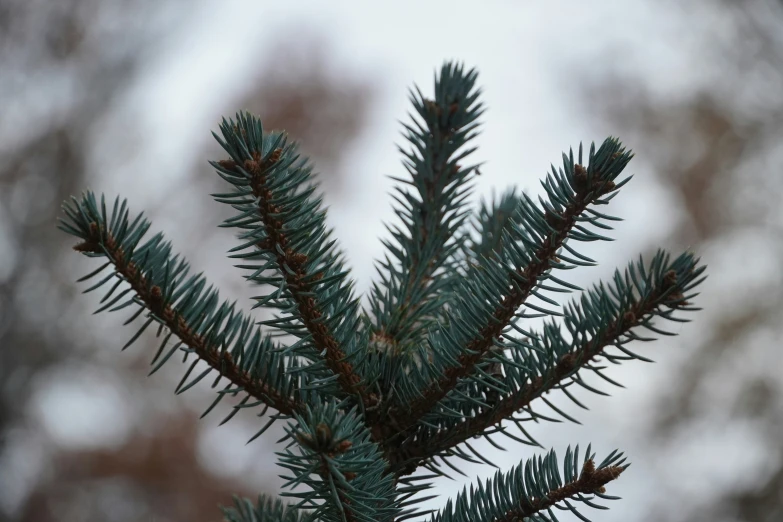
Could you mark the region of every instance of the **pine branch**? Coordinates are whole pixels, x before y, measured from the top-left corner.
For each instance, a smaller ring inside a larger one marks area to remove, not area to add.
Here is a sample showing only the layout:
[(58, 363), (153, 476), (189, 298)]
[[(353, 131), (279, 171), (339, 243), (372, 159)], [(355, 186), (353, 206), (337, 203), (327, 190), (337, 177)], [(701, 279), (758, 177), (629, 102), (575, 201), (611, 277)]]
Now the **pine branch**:
[[(60, 228), (84, 241), (73, 248), (90, 257), (104, 257), (109, 261), (79, 281), (83, 281), (97, 276), (111, 265), (114, 271), (84, 292), (92, 291), (111, 281), (116, 282), (101, 301), (102, 305), (96, 313), (106, 310), (117, 311), (132, 305), (139, 306), (138, 310), (125, 324), (129, 323), (144, 311), (148, 311), (148, 320), (123, 348), (130, 346), (152, 322), (159, 323), (158, 337), (164, 328), (168, 331), (153, 362), (155, 372), (178, 350), (198, 356), (178, 388), (180, 394), (197, 383), (213, 370), (230, 381), (231, 393), (245, 392), (285, 415), (290, 415), (299, 410), (299, 381), (285, 376), (284, 360), (268, 336), (263, 336), (259, 328), (251, 328), (251, 320), (235, 309), (234, 304), (220, 303), (218, 292), (210, 287), (205, 293), (206, 281), (201, 275), (188, 277), (189, 265), (177, 256), (171, 257), (171, 246), (159, 233), (139, 247), (139, 244), (151, 224), (140, 214), (130, 223), (126, 200), (120, 206), (118, 197), (109, 217), (103, 196), (99, 207), (93, 192), (86, 192), (80, 201), (75, 198), (63, 207), (68, 219), (60, 221)], [(200, 359), (211, 367), (186, 384), (186, 380)], [(172, 334), (181, 340), (160, 358)], [(123, 282), (129, 287), (115, 295)], [(219, 394), (218, 400), (226, 395), (225, 391)]]
[(452, 271), (447, 261), (461, 244), (454, 236), (466, 218), (465, 205), (478, 165), (465, 167), (460, 164), (475, 148), (464, 149), (465, 145), (478, 134), (478, 118), (484, 111), (478, 99), (481, 91), (474, 88), (477, 76), (476, 70), (464, 71), (462, 66), (447, 63), (436, 78), (434, 100), (426, 99), (417, 88), (410, 98), (423, 125), (414, 117), (411, 125), (404, 124), (406, 131), (405, 138), (413, 146), (409, 152), (399, 148), (405, 157), (404, 165), (412, 177), (408, 180), (396, 179), (412, 187), (412, 193), (397, 185), (395, 199), (399, 205), (395, 212), (403, 222), (403, 229), (389, 227), (396, 243), (383, 242), (395, 260), (382, 262), (379, 269), (383, 285), (374, 284), (370, 304), (374, 317), (371, 340), (377, 350), (390, 355), (408, 355), (434, 322), (446, 299)]
[(517, 466), (504, 475), (499, 472), (483, 486), (480, 482), (468, 492), (463, 490), (454, 503), (450, 501), (444, 510), (432, 518), (432, 522), (514, 522), (524, 520), (543, 522), (556, 521), (552, 508), (570, 511), (583, 520), (588, 520), (574, 508), (569, 501), (581, 502), (593, 508), (608, 509), (592, 502), (596, 496), (606, 499), (618, 499), (604, 494), (604, 486), (619, 476), (629, 465), (623, 463), (622, 454), (613, 452), (596, 468), (589, 446), (580, 472), (578, 446), (573, 454), (569, 448), (564, 459), (562, 476), (558, 467), (556, 454), (552, 451), (545, 456), (528, 460), (524, 466)]
[[(428, 417), (431, 427), (423, 427), (404, 444), (392, 467), (400, 473), (410, 473), (421, 461), (436, 455), (445, 455), (455, 446), (479, 435), (487, 434), (489, 429), (523, 409), (534, 418), (542, 418), (529, 409), (531, 402), (554, 389), (564, 390), (569, 398), (576, 400), (566, 389), (570, 384), (577, 384), (592, 390), (579, 375), (580, 370), (589, 369), (611, 383), (616, 384), (601, 373), (601, 368), (593, 366), (594, 359), (601, 358), (617, 363), (632, 358), (647, 360), (627, 349), (625, 345), (634, 340), (651, 341), (655, 339), (638, 335), (634, 329), (643, 328), (662, 335), (674, 335), (652, 324), (655, 318), (681, 322), (689, 321), (673, 316), (676, 311), (698, 311), (687, 302), (697, 294), (687, 295), (705, 279), (701, 277), (705, 268), (688, 252), (671, 261), (665, 252), (659, 251), (647, 268), (641, 259), (635, 265), (631, 263), (623, 275), (616, 271), (611, 287), (600, 284), (582, 295), (580, 302), (572, 302), (566, 309), (563, 322), (569, 332), (569, 338), (564, 337), (557, 323), (548, 324), (543, 335), (532, 334), (522, 340), (503, 334), (507, 342), (499, 347), (510, 350), (511, 358), (505, 368), (507, 374), (497, 401), (473, 412), (460, 411), (461, 419), (455, 420), (445, 412), (459, 409), (459, 404), (448, 403)], [(622, 354), (616, 355), (606, 352), (608, 347), (616, 347)]]
[[(417, 113), (404, 132), (412, 150), (403, 152), (410, 176), (394, 194), (400, 227), (391, 226), (386, 258), (377, 265), (380, 279), (372, 288), (369, 313), (361, 309), (341, 253), (335, 246), (308, 159), (300, 157), (283, 132), (265, 133), (258, 119), (243, 113), (220, 124), (221, 136), (214, 135), (230, 158), (210, 163), (233, 189), (213, 196), (237, 212), (221, 226), (237, 228), (240, 243), (230, 251), (249, 281), (270, 291), (254, 297), (256, 307), (272, 308), (274, 317), (259, 323), (275, 330), (267, 335), (232, 303), (224, 302), (201, 274), (189, 276), (189, 266), (159, 234), (141, 243), (150, 225), (140, 214), (131, 221), (125, 201), (116, 200), (110, 214), (91, 192), (66, 204), (59, 228), (83, 241), (74, 248), (87, 256), (104, 258), (106, 263), (80, 280), (99, 279), (85, 293), (112, 283), (96, 312), (138, 307), (126, 325), (146, 312), (146, 320), (123, 349), (133, 343), (154, 322), (162, 341), (152, 363), (152, 374), (178, 353), (197, 355), (175, 390), (181, 394), (215, 371), (214, 389), (223, 377), (228, 381), (204, 416), (228, 395), (245, 395), (224, 422), (244, 408), (277, 409), (253, 440), (279, 418), (288, 418), (284, 451), (277, 453), (296, 506), (260, 497), (257, 505), (239, 498), (223, 512), (228, 522), (399, 522), (426, 514), (415, 508), (434, 477), (463, 472), (450, 462), (451, 457), (494, 465), (467, 440), (479, 436), (501, 449), (490, 436), (500, 433), (524, 444), (540, 445), (526, 432), (523, 421), (556, 420), (534, 410), (540, 402), (567, 420), (576, 420), (547, 400), (546, 394), (557, 389), (585, 409), (571, 391), (576, 385), (603, 395), (583, 378), (588, 373), (620, 386), (603, 373), (606, 364), (644, 358), (626, 348), (631, 341), (650, 341), (642, 329), (661, 335), (675, 335), (660, 328), (659, 320), (688, 322), (674, 313), (699, 309), (689, 305), (705, 269), (689, 252), (673, 260), (661, 250), (647, 266), (640, 260), (587, 292), (555, 275), (562, 271), (597, 263), (574, 248), (573, 243), (608, 240), (603, 234), (617, 218), (599, 212), (630, 178), (618, 179), (632, 156), (614, 137), (590, 148), (587, 166), (572, 152), (542, 182), (546, 194), (537, 201), (511, 190), (470, 216), (466, 204), (479, 167), (462, 165), (475, 148), (465, 146), (477, 133), (482, 112), (475, 72), (447, 62), (436, 77), (434, 99), (426, 99), (417, 88), (410, 95)], [(571, 502), (606, 509), (593, 503), (594, 497), (609, 499), (602, 487), (625, 471), (622, 455), (614, 451), (597, 467), (590, 447), (580, 463), (578, 449), (566, 452), (561, 474), (554, 452), (530, 460), (459, 497), (431, 522), (555, 521), (553, 509), (567, 510), (586, 521)], [(561, 308), (549, 292), (581, 292), (579, 298)], [(525, 329), (519, 319), (546, 317), (542, 331)], [(294, 336), (290, 347), (273, 343), (272, 336)], [(506, 431), (508, 420), (519, 426), (523, 438)], [(422, 465), (430, 475), (412, 474)]]
[(289, 424), (286, 430), (289, 438), (297, 443), (298, 450), (297, 454), (289, 448), (277, 454), (280, 458), (280, 465), (292, 471), (295, 475), (281, 477), (289, 481), (283, 486), (294, 488), (302, 484), (307, 486), (307, 491), (285, 493), (281, 495), (302, 499), (295, 507), (313, 510), (312, 519), (327, 522), (376, 522), (391, 521), (401, 514), (399, 504), (396, 500), (395, 482), (392, 475), (385, 473), (386, 465), (377, 445), (370, 440), (370, 433), (363, 424), (363, 419), (355, 414), (356, 409), (343, 414), (334, 402), (316, 409), (308, 407), (304, 414), (296, 416), (297, 425)]
[[(238, 237), (244, 242), (231, 251), (251, 250), (231, 257), (260, 262), (238, 266), (254, 272), (246, 278), (256, 283), (273, 285), (277, 290), (257, 298), (257, 306), (276, 308), (282, 312), (281, 316), (261, 323), (294, 335), (301, 339), (286, 353), (306, 357), (312, 364), (306, 369), (313, 374), (321, 372), (320, 385), (328, 386), (334, 375), (344, 393), (357, 396), (368, 407), (377, 402), (377, 397), (368, 393), (352, 362), (363, 356), (355, 334), (359, 323), (359, 300), (352, 297), (352, 282), (346, 283), (348, 270), (344, 269), (341, 254), (336, 251), (325, 224), (326, 211), (321, 209), (321, 197), (311, 197), (317, 187), (311, 181), (311, 168), (305, 159), (299, 159), (295, 145), (286, 143), (285, 135), (278, 133), (265, 134), (259, 120), (248, 114), (237, 114), (237, 122), (224, 120), (220, 127), (222, 136), (214, 136), (232, 159), (212, 163), (221, 177), (233, 185), (234, 193), (214, 195), (217, 200), (230, 205), (240, 213), (224, 225), (246, 230)], [(330, 373), (322, 372), (324, 362)], [(276, 275), (265, 275), (272, 270)]]
[(516, 318), (518, 309), (524, 305), (546, 314), (556, 313), (527, 303), (531, 294), (543, 299), (537, 289), (546, 278), (557, 281), (548, 273), (554, 268), (571, 268), (562, 262), (572, 260), (559, 252), (563, 247), (578, 256), (566, 243), (567, 239), (586, 241), (606, 239), (587, 230), (580, 222), (597, 223), (596, 219), (582, 216), (591, 205), (607, 203), (630, 177), (615, 185), (615, 181), (632, 156), (614, 139), (609, 137), (597, 151), (591, 146), (588, 168), (581, 166), (581, 147), (577, 164), (572, 154), (568, 157), (563, 155), (564, 169), (552, 172), (544, 183), (549, 199), (540, 210), (524, 193), (517, 208), (518, 221), (513, 224), (513, 234), (506, 235), (500, 257), (480, 258), (478, 266), (470, 267), (446, 320), (429, 340), (437, 361), (427, 370), (433, 375), (423, 375), (412, 381), (393, 415), (403, 430), (411, 427), (449, 393), (459, 381), (471, 375), (490, 351), (499, 336)]

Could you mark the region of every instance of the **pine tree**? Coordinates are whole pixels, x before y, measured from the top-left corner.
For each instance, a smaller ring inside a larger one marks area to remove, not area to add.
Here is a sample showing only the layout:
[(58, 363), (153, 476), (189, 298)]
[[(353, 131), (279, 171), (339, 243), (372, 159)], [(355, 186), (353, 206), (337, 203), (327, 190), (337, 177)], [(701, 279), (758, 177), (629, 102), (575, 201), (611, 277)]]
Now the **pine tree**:
[[(253, 440), (277, 421), (284, 421), (285, 447), (277, 453), (291, 504), (261, 496), (256, 503), (241, 498), (223, 511), (226, 521), (398, 521), (420, 516), (436, 522), (556, 520), (554, 509), (569, 511), (584, 520), (575, 505), (606, 509), (595, 502), (614, 498), (604, 488), (630, 465), (618, 450), (598, 459), (591, 449), (567, 448), (561, 460), (552, 449), (465, 491), (434, 515), (419, 507), (434, 477), (460, 472), (460, 461), (491, 463), (470, 442), (481, 436), (497, 448), (499, 435), (525, 445), (544, 447), (528, 433), (526, 423), (559, 420), (539, 412), (542, 404), (564, 419), (576, 421), (545, 396), (556, 389), (580, 407), (575, 387), (606, 395), (583, 378), (588, 373), (619, 386), (603, 372), (607, 364), (645, 358), (628, 348), (631, 342), (654, 340), (649, 334), (672, 335), (659, 325), (662, 320), (688, 322), (676, 312), (699, 310), (690, 303), (706, 269), (690, 252), (674, 257), (662, 251), (615, 271), (612, 280), (585, 290), (565, 280), (564, 271), (597, 263), (577, 250), (580, 242), (603, 241), (617, 218), (600, 211), (631, 178), (620, 176), (633, 155), (614, 138), (562, 156), (562, 168), (551, 167), (538, 200), (512, 190), (472, 211), (468, 204), (480, 166), (467, 163), (483, 110), (475, 71), (447, 62), (436, 77), (434, 98), (410, 91), (415, 114), (404, 128), (409, 148), (400, 148), (409, 177), (396, 178), (395, 209), (400, 224), (387, 226), (391, 235), (365, 310), (355, 295), (350, 275), (330, 230), (311, 167), (283, 132), (266, 132), (258, 119), (244, 112), (222, 122), (216, 138), (229, 157), (210, 163), (230, 189), (213, 197), (236, 211), (222, 226), (236, 229), (239, 244), (230, 251), (250, 283), (267, 289), (252, 306), (273, 309), (272, 318), (259, 321), (219, 295), (202, 274), (190, 275), (188, 264), (159, 233), (145, 240), (150, 223), (117, 197), (112, 204), (90, 192), (66, 202), (60, 228), (82, 240), (74, 249), (105, 263), (79, 280), (98, 279), (85, 293), (110, 284), (98, 311), (134, 310), (125, 325), (142, 316), (142, 324), (122, 349), (127, 348), (152, 325), (161, 339), (150, 374), (180, 353), (189, 365), (175, 392), (182, 393), (209, 376), (217, 395), (204, 416), (227, 396), (242, 397), (229, 416), (249, 407), (268, 419)], [(572, 292), (579, 296), (561, 307), (552, 295)], [(545, 318), (539, 331), (524, 323), (529, 318)]]

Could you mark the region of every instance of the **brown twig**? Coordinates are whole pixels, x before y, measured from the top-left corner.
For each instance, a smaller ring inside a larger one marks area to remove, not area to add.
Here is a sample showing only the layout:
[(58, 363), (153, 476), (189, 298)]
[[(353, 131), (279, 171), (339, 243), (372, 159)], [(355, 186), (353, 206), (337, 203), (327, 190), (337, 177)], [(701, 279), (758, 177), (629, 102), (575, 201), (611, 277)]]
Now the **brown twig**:
[[(398, 421), (406, 429), (412, 426), (454, 388), (459, 380), (469, 375), (484, 356), (489, 352), (497, 338), (529, 296), (543, 274), (552, 267), (552, 262), (578, 217), (592, 202), (614, 189), (614, 182), (600, 180), (600, 174), (595, 173), (592, 187), (587, 181), (587, 172), (583, 166), (576, 165), (575, 183), (577, 191), (573, 203), (569, 204), (558, 217), (549, 215), (547, 220), (553, 229), (542, 239), (540, 248), (531, 256), (532, 262), (523, 269), (517, 269), (515, 280), (519, 283), (511, 285), (511, 289), (476, 338), (470, 342), (458, 359), (458, 365), (447, 368), (441, 378), (422, 393), (421, 398), (408, 405), (396, 408)], [(390, 436), (399, 435), (390, 432)]]
[(547, 492), (545, 496), (530, 498), (528, 502), (514, 509), (508, 511), (501, 517), (497, 518), (492, 522), (516, 522), (552, 507), (559, 502), (583, 494), (591, 494), (597, 492), (603, 492), (605, 484), (619, 477), (625, 468), (621, 466), (609, 466), (596, 470), (594, 462), (591, 458), (584, 463), (579, 479)]
[(265, 402), (283, 414), (290, 415), (300, 410), (300, 404), (289, 397), (282, 395), (267, 384), (256, 379), (236, 365), (230, 352), (220, 350), (219, 346), (208, 344), (203, 336), (198, 335), (192, 330), (178, 310), (164, 302), (161, 288), (155, 285), (151, 285), (134, 262), (129, 260), (112, 235), (106, 231), (101, 231), (98, 223), (94, 222), (90, 224), (90, 239), (74, 247), (76, 251), (106, 254), (113, 262), (116, 272), (122, 275), (150, 311), (157, 317), (163, 321), (167, 328), (211, 367), (255, 398)]
[[(283, 223), (275, 216), (282, 210), (272, 202), (274, 193), (267, 187), (266, 173), (271, 166), (278, 161), (284, 151), (278, 147), (265, 159), (257, 152), (253, 152), (253, 159), (245, 161), (243, 167), (252, 176), (251, 188), (258, 201), (258, 211), (264, 224), (267, 237), (257, 243), (258, 248), (275, 252), (277, 264), (296, 303), (303, 323), (312, 336), (314, 344), (319, 352), (324, 352), (327, 366), (338, 376), (338, 382), (346, 393), (359, 395), (368, 407), (373, 405), (378, 401), (374, 394), (368, 395), (361, 383), (361, 378), (346, 359), (346, 354), (341, 347), (322, 319), (323, 313), (315, 299), (311, 295), (311, 287), (317, 279), (307, 280), (304, 267), (308, 260), (306, 255), (289, 247), (289, 241), (283, 229)], [(224, 161), (220, 165), (228, 169), (237, 167), (233, 161)]]

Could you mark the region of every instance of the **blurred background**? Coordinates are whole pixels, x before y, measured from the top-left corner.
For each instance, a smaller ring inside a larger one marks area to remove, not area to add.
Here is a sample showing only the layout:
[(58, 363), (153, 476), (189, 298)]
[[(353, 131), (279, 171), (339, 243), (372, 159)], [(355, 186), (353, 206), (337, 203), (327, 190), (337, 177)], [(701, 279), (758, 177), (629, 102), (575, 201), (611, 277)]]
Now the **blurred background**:
[[(55, 229), (61, 201), (86, 189), (129, 198), (132, 211), (145, 213), (227, 297), (246, 298), (252, 293), (224, 253), (235, 244), (230, 233), (215, 226), (230, 214), (208, 195), (222, 187), (206, 160), (222, 157), (210, 134), (222, 117), (244, 108), (260, 115), (268, 128), (286, 128), (315, 161), (330, 210), (328, 218), (348, 255), (360, 292), (369, 288), (387, 222), (392, 221), (389, 175), (404, 174), (395, 145), (408, 110), (407, 89), (416, 83), (428, 94), (435, 69), (450, 58), (478, 67), (488, 109), (475, 160), (486, 161), (474, 201), (513, 184), (539, 194), (538, 180), (567, 148), (616, 134), (637, 153), (629, 169), (636, 177), (612, 204), (614, 213), (627, 219), (617, 227), (616, 242), (590, 246), (601, 266), (577, 273), (575, 283), (586, 284), (656, 247), (696, 250), (709, 266), (709, 278), (698, 301), (705, 309), (692, 324), (676, 327), (681, 336), (641, 347), (657, 364), (634, 363), (613, 369), (612, 377), (627, 385), (609, 398), (582, 395), (591, 412), (574, 412), (583, 423), (535, 425), (533, 436), (562, 452), (568, 444), (592, 442), (600, 456), (617, 447), (628, 452), (634, 465), (608, 491), (623, 497), (604, 512), (584, 512), (597, 521), (783, 521), (783, 375), (779, 344), (783, 330), (783, 173), (783, 2), (771, 1), (491, 2), (395, 2), (393, 8), (355, 2), (293, 2), (275, 6), (229, 0), (0, 0), (0, 520), (27, 522), (219, 521), (218, 504), (230, 504), (232, 494), (279, 493), (281, 481), (274, 457), (276, 432), (244, 445), (264, 420), (248, 414), (218, 428), (229, 407), (198, 421), (213, 396), (206, 384), (176, 398), (172, 392), (184, 368), (174, 363), (147, 379), (154, 338), (149, 334), (124, 353), (118, 350), (134, 331), (120, 327), (124, 315), (91, 316), (99, 298), (73, 283), (94, 265), (69, 249), (76, 242)], [(504, 469), (531, 455), (529, 449), (509, 443), (506, 454), (484, 448)], [(436, 483), (441, 497), (426, 504), (438, 508), (468, 482), (460, 479)], [(471, 481), (492, 475), (492, 467), (463, 466)]]

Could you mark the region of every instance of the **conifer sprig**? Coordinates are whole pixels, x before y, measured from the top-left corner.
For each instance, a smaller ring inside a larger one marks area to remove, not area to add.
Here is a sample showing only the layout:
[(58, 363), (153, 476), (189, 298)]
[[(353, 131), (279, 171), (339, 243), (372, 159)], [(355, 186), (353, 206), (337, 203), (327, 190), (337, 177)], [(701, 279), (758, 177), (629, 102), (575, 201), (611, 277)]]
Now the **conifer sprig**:
[(301, 499), (295, 506), (313, 510), (312, 519), (328, 522), (379, 522), (399, 520), (402, 508), (395, 498), (397, 494), (393, 476), (387, 473), (383, 457), (376, 444), (370, 440), (370, 434), (355, 409), (343, 413), (334, 402), (324, 406), (310, 407), (301, 415), (296, 416), (297, 424), (289, 423), (286, 429), (288, 437), (295, 441), (298, 451), (293, 451), (290, 447), (278, 454), (281, 466), (293, 472), (293, 476), (281, 476), (288, 481), (283, 487), (295, 488), (301, 484), (308, 486), (303, 492), (286, 492), (281, 495)]
[(342, 254), (337, 250), (324, 221), (326, 211), (321, 208), (322, 198), (313, 196), (317, 187), (313, 181), (308, 160), (297, 155), (295, 144), (289, 144), (283, 133), (265, 133), (259, 120), (246, 113), (239, 113), (234, 121), (223, 121), (220, 127), (222, 136), (214, 136), (231, 158), (211, 163), (221, 177), (233, 186), (234, 192), (214, 195), (216, 200), (230, 205), (239, 213), (225, 222), (224, 226), (238, 228), (243, 231), (238, 237), (242, 243), (231, 252), (248, 251), (231, 256), (251, 263), (237, 266), (253, 272), (246, 279), (259, 284), (271, 285), (276, 289), (256, 299), (256, 307), (269, 307), (279, 310), (279, 316), (260, 324), (275, 327), (300, 339), (287, 353), (304, 357), (309, 361), (311, 374), (320, 373), (320, 379), (314, 379), (328, 391), (329, 384), (336, 380), (342, 393), (359, 396), (359, 401), (371, 406), (377, 399), (367, 393), (361, 376), (355, 371), (354, 363), (363, 357), (355, 335), (359, 322), (359, 300), (352, 296), (353, 283), (347, 280), (348, 270), (343, 267)]
[[(558, 388), (579, 406), (584, 407), (567, 389), (575, 384), (595, 392), (602, 393), (586, 383), (580, 374), (581, 370), (589, 370), (612, 385), (619, 385), (602, 373), (603, 367), (594, 365), (599, 358), (616, 364), (629, 359), (649, 360), (629, 350), (626, 345), (633, 341), (653, 341), (652, 337), (640, 336), (639, 329), (645, 329), (660, 335), (674, 335), (652, 322), (657, 319), (684, 323), (690, 320), (673, 315), (679, 311), (697, 311), (688, 301), (697, 295), (691, 291), (703, 281), (704, 266), (690, 253), (685, 253), (673, 260), (664, 251), (659, 251), (647, 267), (640, 257), (638, 263), (631, 263), (624, 273), (616, 271), (610, 286), (600, 283), (581, 295), (580, 299), (567, 305), (561, 325), (554, 321), (546, 324), (543, 333), (530, 332), (519, 339), (504, 332), (501, 348), (506, 349), (505, 377), (499, 381), (499, 391), (489, 405), (485, 390), (482, 406), (467, 409), (468, 402), (445, 402), (443, 409), (453, 411), (463, 406), (458, 416), (450, 416), (438, 410), (427, 416), (427, 421), (417, 433), (402, 444), (400, 460), (409, 470), (421, 464), (422, 459), (450, 455), (451, 449), (475, 436), (499, 432), (506, 433), (497, 426), (523, 409), (528, 417), (519, 420), (548, 419), (529, 408), (532, 401), (540, 398), (568, 420), (573, 420), (544, 398), (545, 393)], [(619, 353), (611, 353), (606, 350), (615, 347)], [(567, 337), (562, 331), (562, 325), (568, 331)], [(529, 443), (538, 444), (529, 437)]]
[[(402, 400), (395, 415), (403, 429), (412, 426), (453, 390), (461, 379), (470, 377), (486, 357), (503, 331), (518, 318), (518, 310), (524, 305), (542, 314), (552, 315), (559, 313), (528, 302), (528, 298), (534, 296), (551, 305), (556, 303), (541, 294), (540, 285), (547, 280), (561, 282), (549, 273), (555, 268), (564, 269), (572, 268), (564, 263), (585, 264), (585, 258), (566, 245), (566, 240), (589, 241), (608, 239), (590, 231), (579, 222), (591, 205), (606, 204), (630, 178), (614, 183), (632, 156), (616, 139), (608, 138), (597, 151), (591, 146), (588, 167), (583, 166), (581, 146), (577, 162), (571, 152), (570, 156), (563, 155), (563, 168), (556, 172), (554, 167), (544, 183), (549, 201), (541, 200), (540, 208), (524, 193), (518, 204), (511, 232), (504, 235), (503, 248), (497, 255), (489, 257), (480, 256), (477, 265), (468, 268), (467, 274), (455, 295), (446, 319), (430, 337), (429, 341), (436, 360), (419, 379), (412, 379), (410, 385), (401, 396)], [(562, 247), (576, 260), (560, 252)], [(593, 217), (589, 222), (599, 224)]]
[(445, 509), (432, 518), (432, 522), (470, 522), (478, 520), (485, 522), (514, 522), (524, 520), (543, 522), (557, 521), (552, 508), (570, 511), (583, 520), (587, 520), (570, 502), (575, 501), (597, 509), (608, 509), (593, 502), (596, 496), (609, 500), (618, 499), (604, 494), (606, 484), (615, 479), (628, 467), (621, 453), (613, 452), (597, 466), (589, 446), (580, 467), (579, 458), (579, 449), (577, 445), (575, 452), (568, 449), (564, 459), (562, 476), (559, 468), (555, 452), (551, 451), (544, 457), (533, 458), (504, 474), (498, 471), (493, 479), (462, 492), (453, 504), (450, 500)]
[(462, 165), (476, 147), (465, 147), (478, 133), (478, 119), (483, 112), (482, 104), (478, 100), (481, 90), (474, 87), (478, 73), (474, 70), (465, 71), (462, 66), (447, 63), (436, 78), (434, 99), (425, 98), (418, 88), (409, 95), (416, 112), (411, 124), (405, 124), (405, 138), (412, 147), (409, 151), (398, 148), (405, 157), (404, 165), (412, 178), (396, 180), (413, 188), (411, 192), (399, 185), (394, 188), (400, 195), (392, 195), (399, 205), (394, 211), (402, 221), (403, 231), (394, 225), (389, 227), (395, 242), (382, 241), (395, 261), (387, 259), (379, 267), (382, 283), (373, 285), (370, 306), (374, 318), (371, 341), (378, 350), (385, 351), (390, 355), (406, 355), (422, 338), (448, 300), (446, 290), (454, 273), (448, 262), (461, 243), (455, 235), (466, 219), (466, 203), (479, 165)]
[[(125, 346), (134, 342), (153, 323), (162, 342), (153, 360), (152, 374), (177, 353), (196, 356), (175, 391), (182, 393), (210, 375), (228, 382), (204, 415), (228, 395), (245, 395), (223, 422), (244, 408), (276, 409), (254, 439), (278, 419), (288, 418), (284, 450), (277, 453), (296, 506), (260, 497), (256, 504), (241, 498), (223, 512), (228, 522), (399, 522), (426, 514), (417, 508), (435, 476), (462, 473), (451, 457), (495, 465), (467, 439), (481, 437), (503, 450), (491, 437), (498, 433), (524, 444), (542, 446), (525, 430), (525, 421), (560, 420), (540, 413), (539, 404), (547, 406), (563, 419), (577, 421), (548, 400), (547, 393), (558, 389), (583, 409), (573, 390), (578, 386), (605, 395), (584, 377), (591, 375), (618, 386), (604, 371), (606, 364), (645, 358), (628, 349), (631, 342), (654, 340), (647, 334), (672, 335), (659, 324), (662, 320), (687, 322), (678, 312), (699, 310), (690, 304), (706, 268), (689, 252), (672, 259), (660, 250), (647, 265), (641, 260), (586, 291), (560, 277), (560, 272), (597, 263), (577, 250), (575, 243), (603, 240), (617, 218), (596, 210), (610, 201), (630, 178), (619, 179), (631, 156), (614, 137), (591, 147), (584, 163), (582, 146), (543, 180), (544, 194), (537, 202), (525, 193), (508, 192), (470, 214), (466, 205), (478, 167), (464, 165), (482, 113), (476, 72), (448, 62), (436, 77), (434, 98), (426, 99), (417, 88), (411, 97), (416, 113), (404, 136), (413, 148), (403, 152), (410, 176), (395, 196), (401, 227), (391, 227), (386, 258), (378, 264), (380, 282), (373, 284), (368, 312), (361, 309), (341, 253), (334, 244), (308, 160), (300, 157), (283, 132), (265, 132), (257, 118), (243, 113), (223, 122), (216, 138), (230, 157), (211, 163), (232, 190), (213, 196), (237, 212), (221, 226), (237, 229), (239, 244), (230, 251), (249, 282), (263, 287), (254, 307), (272, 308), (274, 316), (260, 321), (267, 334), (233, 303), (223, 302), (201, 274), (189, 276), (189, 266), (159, 234), (141, 243), (150, 225), (140, 214), (131, 221), (126, 203), (117, 199), (111, 212), (90, 193), (66, 203), (60, 229), (81, 239), (75, 250), (107, 262), (80, 280), (99, 279), (86, 292), (111, 284), (97, 311), (139, 307), (126, 324), (146, 313), (144, 323)], [(554, 452), (533, 459), (461, 495), (431, 522), (555, 521), (554, 509), (568, 510), (584, 521), (574, 502), (597, 508), (594, 498), (611, 499), (602, 488), (628, 467), (617, 450), (597, 465), (589, 449), (580, 462), (578, 450), (567, 450), (561, 472)], [(581, 295), (561, 308), (550, 292), (576, 292)], [(521, 319), (545, 317), (541, 331), (525, 326)], [(280, 335), (293, 337), (290, 346), (271, 341)], [(414, 473), (423, 466), (431, 474)]]
[[(197, 355), (177, 389), (180, 394), (214, 371), (218, 371), (218, 378), (225, 377), (231, 382), (210, 408), (228, 394), (245, 393), (288, 416), (300, 409), (299, 379), (286, 375), (284, 357), (279, 354), (280, 348), (258, 329), (252, 327), (252, 321), (235, 307), (235, 303), (220, 302), (218, 291), (209, 286), (201, 274), (188, 277), (189, 265), (178, 256), (171, 256), (171, 246), (160, 233), (139, 245), (151, 224), (140, 213), (131, 223), (126, 201), (115, 200), (112, 211), (108, 215), (104, 198), (98, 203), (93, 192), (86, 192), (79, 201), (75, 198), (63, 206), (67, 219), (60, 221), (59, 228), (83, 240), (74, 249), (88, 256), (109, 259), (98, 269), (79, 280), (83, 281), (97, 277), (111, 266), (113, 270), (84, 293), (95, 290), (111, 281), (115, 282), (101, 301), (102, 305), (95, 313), (107, 310), (118, 311), (134, 305), (139, 307), (125, 324), (129, 323), (147, 310), (147, 320), (123, 347), (128, 348), (153, 322), (159, 325), (157, 336), (168, 330), (152, 363), (154, 373), (178, 351)], [(210, 366), (191, 380), (187, 380), (200, 359)], [(171, 336), (179, 338), (180, 342), (169, 346)]]

